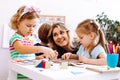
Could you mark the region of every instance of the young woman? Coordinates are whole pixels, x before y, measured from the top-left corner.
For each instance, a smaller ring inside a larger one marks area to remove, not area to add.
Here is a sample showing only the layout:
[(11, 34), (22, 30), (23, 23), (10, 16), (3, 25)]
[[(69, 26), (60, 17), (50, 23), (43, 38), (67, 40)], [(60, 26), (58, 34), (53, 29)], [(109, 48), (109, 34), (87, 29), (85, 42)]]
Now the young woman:
[(50, 45), (53, 49), (58, 51), (58, 58), (63, 58), (61, 57), (65, 54), (69, 54), (70, 53), (75, 54), (78, 49), (79, 45), (79, 41), (77, 40), (76, 40), (72, 42), (71, 42), (70, 38), (69, 31), (65, 26), (63, 23), (57, 23), (53, 24), (51, 29), (48, 35), (48, 37)]

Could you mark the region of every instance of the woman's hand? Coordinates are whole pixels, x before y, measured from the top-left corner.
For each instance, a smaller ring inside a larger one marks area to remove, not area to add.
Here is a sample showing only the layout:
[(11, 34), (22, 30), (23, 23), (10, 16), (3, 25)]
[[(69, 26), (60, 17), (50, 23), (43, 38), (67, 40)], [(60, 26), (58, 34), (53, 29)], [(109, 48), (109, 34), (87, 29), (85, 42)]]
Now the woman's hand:
[(63, 54), (61, 58), (64, 60), (67, 60), (71, 57), (69, 56), (73, 53), (68, 52), (68, 53)]

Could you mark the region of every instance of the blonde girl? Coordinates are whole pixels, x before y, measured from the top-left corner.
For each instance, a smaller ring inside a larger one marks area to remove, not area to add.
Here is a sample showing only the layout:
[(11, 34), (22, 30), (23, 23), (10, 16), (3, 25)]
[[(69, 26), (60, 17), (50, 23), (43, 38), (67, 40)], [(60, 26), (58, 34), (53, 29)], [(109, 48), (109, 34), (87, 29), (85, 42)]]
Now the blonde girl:
[(33, 40), (29, 37), (33, 35), (32, 34), (37, 25), (37, 23), (39, 20), (39, 15), (40, 11), (39, 9), (32, 6), (23, 6), (19, 8), (17, 12), (13, 15), (10, 21), (10, 24), (12, 25), (10, 25), (12, 29), (16, 31), (14, 35), (11, 38), (9, 43), (10, 45), (10, 54), (13, 60), (14, 59), (35, 59), (35, 54), (33, 53), (38, 53), (43, 52), (48, 55), (45, 56), (51, 59), (54, 57), (54, 51), (50, 48), (42, 46), (32, 46), (34, 45)]
[(81, 45), (78, 51), (77, 50), (77, 55), (74, 55), (72, 54), (68, 56), (69, 55), (64, 55), (69, 57), (66, 58), (70, 58), (74, 56), (75, 59), (79, 59), (80, 62), (88, 64), (100, 65), (104, 65), (106, 64), (106, 60), (105, 45), (105, 38), (103, 33), (99, 26), (96, 24), (94, 20), (90, 19), (87, 19), (85, 20), (79, 24), (78, 25), (76, 29), (76, 34), (78, 35), (80, 42)]

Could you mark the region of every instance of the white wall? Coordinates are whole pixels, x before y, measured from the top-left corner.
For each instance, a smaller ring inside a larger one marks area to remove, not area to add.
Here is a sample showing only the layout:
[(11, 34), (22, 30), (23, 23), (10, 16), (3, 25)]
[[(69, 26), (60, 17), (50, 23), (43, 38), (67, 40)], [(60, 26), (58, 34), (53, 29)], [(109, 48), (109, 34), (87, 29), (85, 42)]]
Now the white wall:
[(9, 54), (9, 50), (7, 49), (2, 48), (3, 36), (3, 24), (4, 24), (8, 23), (10, 18), (19, 7), (24, 4), (28, 4), (26, 5), (33, 4), (39, 6), (42, 12), (41, 13), (41, 14), (56, 15), (66, 16), (66, 24), (69, 29), (70, 29), (73, 34), (71, 35), (74, 35), (74, 30), (78, 23), (87, 18), (95, 18), (97, 14), (99, 14), (104, 11), (110, 18), (116, 20), (120, 20), (120, 11), (119, 0), (2, 0), (0, 3), (0, 35), (0, 80), (5, 80), (7, 79), (8, 71), (8, 61), (10, 58)]

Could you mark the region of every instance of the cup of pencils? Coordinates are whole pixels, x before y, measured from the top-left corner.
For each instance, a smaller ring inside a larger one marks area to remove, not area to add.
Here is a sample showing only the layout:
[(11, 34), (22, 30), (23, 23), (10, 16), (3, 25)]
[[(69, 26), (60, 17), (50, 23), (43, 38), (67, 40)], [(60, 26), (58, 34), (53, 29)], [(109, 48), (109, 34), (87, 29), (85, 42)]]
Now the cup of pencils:
[(107, 63), (107, 66), (111, 68), (113, 68), (117, 67), (119, 58), (119, 54), (115, 54), (111, 53), (112, 54), (108, 53), (107, 56), (107, 61), (106, 59)]
[(117, 67), (119, 59), (119, 56), (120, 48), (119, 44), (116, 45), (112, 43), (112, 41), (110, 41), (110, 43), (106, 46), (107, 48), (107, 58), (106, 63), (107, 61), (107, 65), (109, 68), (113, 68)]

